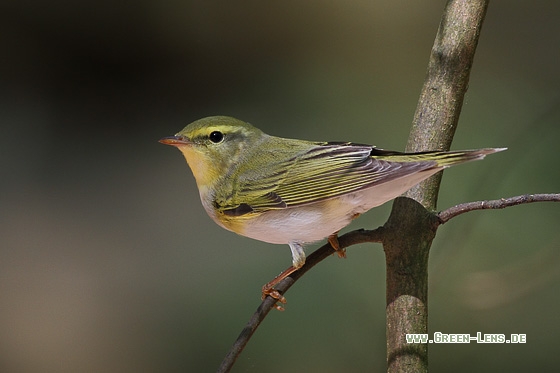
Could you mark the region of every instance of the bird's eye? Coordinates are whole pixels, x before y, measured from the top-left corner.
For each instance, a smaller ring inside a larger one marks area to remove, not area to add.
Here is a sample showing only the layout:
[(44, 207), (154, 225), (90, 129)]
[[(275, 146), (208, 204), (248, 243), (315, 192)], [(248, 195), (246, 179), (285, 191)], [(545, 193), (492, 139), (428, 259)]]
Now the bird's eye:
[(224, 135), (222, 132), (218, 131), (214, 131), (210, 133), (209, 138), (211, 142), (216, 143), (216, 144), (221, 142), (223, 140), (224, 136)]

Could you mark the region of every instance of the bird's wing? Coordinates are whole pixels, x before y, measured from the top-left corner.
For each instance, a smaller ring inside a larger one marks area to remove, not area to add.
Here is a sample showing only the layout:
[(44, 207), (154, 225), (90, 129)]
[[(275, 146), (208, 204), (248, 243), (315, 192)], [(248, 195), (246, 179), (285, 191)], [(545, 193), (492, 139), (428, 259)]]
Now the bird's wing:
[(347, 143), (319, 143), (294, 157), (278, 160), (267, 169), (259, 169), (258, 180), (255, 175), (243, 175), (236, 182), (235, 192), (227, 198), (217, 202), (216, 207), (226, 215), (243, 215), (250, 212), (260, 212), (272, 209), (279, 209), (308, 204), (354, 192), (438, 166), (437, 162), (424, 160), (419, 161), (395, 162), (387, 160), (387, 156), (377, 159), (373, 155), (381, 151), (370, 146)]

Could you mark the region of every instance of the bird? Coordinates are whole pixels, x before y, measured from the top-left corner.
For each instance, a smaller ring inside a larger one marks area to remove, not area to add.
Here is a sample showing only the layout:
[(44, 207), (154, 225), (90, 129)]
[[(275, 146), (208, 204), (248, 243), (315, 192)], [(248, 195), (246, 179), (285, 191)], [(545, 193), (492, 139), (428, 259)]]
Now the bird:
[(290, 245), (293, 265), (262, 287), (262, 297), (269, 295), (285, 304), (285, 298), (273, 288), (282, 280), (303, 266), (306, 258), (303, 245), (327, 239), (342, 258), (345, 252), (339, 248), (337, 237), (338, 232), (358, 216), (397, 197), (423, 180), (448, 167), (470, 161), (483, 159), (487, 155), (501, 151), (507, 148), (491, 148), (457, 151), (432, 151), (409, 153), (385, 150), (369, 145), (346, 142), (325, 142), (283, 138), (269, 135), (249, 123), (227, 116), (211, 116), (194, 121), (175, 135), (162, 138), (159, 142), (179, 148), (185, 158), (195, 178), (202, 204), (209, 217), (220, 226), (237, 234), (268, 243)]

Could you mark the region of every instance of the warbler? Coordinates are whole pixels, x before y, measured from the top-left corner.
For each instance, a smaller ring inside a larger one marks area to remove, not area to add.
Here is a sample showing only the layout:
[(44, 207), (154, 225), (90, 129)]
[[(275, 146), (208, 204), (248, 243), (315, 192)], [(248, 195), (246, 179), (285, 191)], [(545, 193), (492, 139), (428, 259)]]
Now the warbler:
[[(203, 207), (211, 218), (220, 226), (237, 234), (273, 244), (288, 244), (292, 254), (292, 266), (263, 288), (263, 295), (274, 293), (273, 286), (305, 263), (304, 244), (315, 242), (328, 237), (334, 248), (338, 249), (337, 233), (359, 215), (400, 195), (421, 181), (449, 166), (483, 158), (489, 154), (504, 150), (506, 148), (491, 148), (451, 152), (437, 151), (410, 153), (383, 150), (373, 146), (344, 142), (316, 142), (270, 136), (249, 124), (231, 117), (213, 116), (192, 122), (174, 136), (162, 138), (161, 143), (177, 147), (183, 154), (195, 177)], [(277, 299), (282, 296), (273, 294)]]

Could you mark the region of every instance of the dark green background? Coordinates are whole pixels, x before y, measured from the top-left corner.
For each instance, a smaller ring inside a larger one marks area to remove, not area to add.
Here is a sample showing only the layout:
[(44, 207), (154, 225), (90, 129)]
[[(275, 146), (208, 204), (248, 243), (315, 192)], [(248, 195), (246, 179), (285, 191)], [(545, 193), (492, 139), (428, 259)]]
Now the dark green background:
[[(228, 1), (7, 1), (0, 4), (0, 167), (0, 371), (9, 372), (213, 372), (259, 302), (260, 287), (291, 263), (289, 248), (261, 243), (222, 230), (204, 214), (191, 173), (179, 152), (156, 141), (177, 132), (189, 122), (208, 115), (232, 115), (253, 123), (270, 134), (313, 140), (355, 141), (395, 150), (403, 150), (445, 1)], [(526, 333), (526, 345), (430, 345), (430, 365), (433, 372), (545, 371), (559, 366), (560, 205), (550, 203), (520, 206), (500, 211), (474, 212), (455, 219), (439, 230), (430, 257), (430, 331), (448, 333)], [(557, 1), (492, 1), (485, 21), (453, 149), (508, 146), (510, 150), (445, 172), (440, 197), (440, 209), (462, 202), (532, 193), (559, 192), (558, 145), (560, 137), (560, 13)], [(384, 257), (380, 244), (350, 247), (347, 260), (329, 258), (301, 280), (289, 293), (286, 313), (272, 312), (240, 358), (234, 372), (383, 372), (385, 368), (385, 330)], [(358, 219), (348, 229), (383, 225), (390, 208), (390, 203)]]

